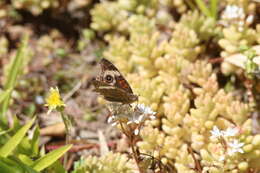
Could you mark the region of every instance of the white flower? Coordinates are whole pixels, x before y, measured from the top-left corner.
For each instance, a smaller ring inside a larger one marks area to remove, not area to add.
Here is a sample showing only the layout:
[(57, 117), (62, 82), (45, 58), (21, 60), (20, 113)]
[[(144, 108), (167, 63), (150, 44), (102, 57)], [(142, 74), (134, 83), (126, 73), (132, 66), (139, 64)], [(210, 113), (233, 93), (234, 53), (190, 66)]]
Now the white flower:
[(214, 125), (213, 130), (210, 131), (212, 135), (212, 137), (217, 138), (223, 137), (223, 132), (221, 130), (220, 131), (216, 125), (215, 127)]
[(153, 111), (152, 110), (151, 108), (146, 106), (143, 104), (137, 104), (134, 109), (134, 111), (131, 117), (128, 117), (128, 121), (127, 124), (135, 123), (136, 124), (140, 124), (144, 122), (145, 120), (150, 119), (154, 119), (157, 117), (153, 116), (157, 113)]
[(246, 24), (249, 25), (253, 23), (254, 17), (253, 15), (249, 15), (246, 19)]
[(218, 138), (223, 137), (233, 137), (237, 135), (239, 131), (239, 129), (237, 128), (230, 128), (230, 127), (225, 131), (223, 131), (219, 130), (217, 126), (215, 126), (214, 125), (213, 130), (211, 130), (212, 137)]
[(113, 123), (115, 119), (116, 119), (114, 115), (110, 116), (107, 120), (108, 123)]
[[(240, 7), (235, 5), (228, 5), (223, 12), (221, 16), (221, 20), (219, 20), (219, 23), (226, 27), (227, 27), (232, 24), (236, 24), (238, 28), (239, 31), (243, 31), (245, 23), (245, 20), (246, 15), (243, 8)], [(250, 22), (254, 19), (251, 17), (249, 17), (248, 20), (249, 23), (247, 24), (251, 24)]]
[(117, 119), (118, 120), (115, 115), (110, 116), (107, 120), (108, 123), (111, 123), (111, 126), (116, 126), (118, 123)]
[(134, 123), (138, 124), (144, 122), (145, 118), (145, 115), (143, 114), (139, 115), (136, 115), (135, 117), (135, 115), (130, 118), (129, 119), (127, 123), (128, 124)]
[(134, 130), (134, 134), (137, 136), (139, 133), (139, 129), (138, 128)]
[(232, 140), (234, 141), (228, 143), (229, 148), (228, 149), (228, 155), (230, 155), (230, 156), (238, 152), (240, 153), (244, 153), (244, 151), (240, 148), (244, 146), (244, 143), (239, 143), (239, 141), (235, 139), (236, 140)]
[(230, 126), (227, 130), (222, 132), (224, 137), (232, 137), (237, 135), (239, 131), (239, 129), (237, 128), (230, 128)]
[(223, 13), (222, 18), (227, 19), (235, 19), (239, 18), (243, 19), (245, 16), (245, 14), (243, 8), (240, 7), (235, 5), (228, 5), (225, 9)]
[(152, 110), (151, 108), (146, 106), (143, 104), (137, 104), (136, 106), (138, 110), (144, 114), (149, 114), (149, 115), (153, 116), (157, 113), (153, 111)]
[(225, 155), (221, 155), (219, 158), (219, 161), (222, 162), (225, 160)]

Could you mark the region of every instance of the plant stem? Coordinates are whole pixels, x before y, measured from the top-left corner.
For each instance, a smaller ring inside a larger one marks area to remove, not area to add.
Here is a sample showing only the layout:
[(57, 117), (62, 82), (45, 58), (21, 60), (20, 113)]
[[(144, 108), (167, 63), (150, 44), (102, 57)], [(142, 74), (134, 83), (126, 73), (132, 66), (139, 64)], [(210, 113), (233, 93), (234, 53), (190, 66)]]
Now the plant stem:
[(130, 141), (130, 144), (134, 159), (138, 167), (138, 169), (140, 173), (144, 173), (142, 169), (139, 164), (139, 159), (137, 158), (139, 158), (137, 153), (136, 152), (136, 151), (133, 144), (132, 145), (132, 141)]
[[(65, 126), (65, 144), (67, 145), (69, 143), (70, 137), (70, 133), (68, 121), (69, 121), (66, 117), (66, 115), (62, 112), (64, 111), (60, 111), (63, 122)], [(66, 169), (67, 159), (68, 161), (68, 156), (67, 151), (64, 156), (63, 164)]]
[(119, 122), (120, 125), (122, 130), (123, 134), (125, 134), (129, 142), (132, 152), (134, 159), (137, 165), (138, 169), (140, 173), (144, 173), (142, 169), (139, 164), (139, 155), (137, 153), (133, 144), (133, 134), (129, 135), (125, 129), (122, 123), (123, 122)]
[(201, 173), (202, 173), (202, 168), (200, 163), (196, 158), (191, 147), (189, 145), (187, 149), (188, 151), (191, 155), (195, 163), (195, 167), (198, 172)]

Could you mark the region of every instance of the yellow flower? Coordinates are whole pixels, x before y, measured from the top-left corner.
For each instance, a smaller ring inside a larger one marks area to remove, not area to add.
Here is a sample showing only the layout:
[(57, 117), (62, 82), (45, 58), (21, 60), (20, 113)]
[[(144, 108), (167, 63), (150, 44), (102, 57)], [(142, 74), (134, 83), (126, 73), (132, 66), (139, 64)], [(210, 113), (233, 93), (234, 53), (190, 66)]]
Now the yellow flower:
[(57, 88), (52, 88), (51, 86), (48, 97), (46, 98), (46, 102), (45, 106), (48, 106), (48, 114), (53, 110), (55, 110), (57, 108), (61, 108), (66, 106), (64, 102), (62, 100), (59, 93), (59, 89), (56, 87)]

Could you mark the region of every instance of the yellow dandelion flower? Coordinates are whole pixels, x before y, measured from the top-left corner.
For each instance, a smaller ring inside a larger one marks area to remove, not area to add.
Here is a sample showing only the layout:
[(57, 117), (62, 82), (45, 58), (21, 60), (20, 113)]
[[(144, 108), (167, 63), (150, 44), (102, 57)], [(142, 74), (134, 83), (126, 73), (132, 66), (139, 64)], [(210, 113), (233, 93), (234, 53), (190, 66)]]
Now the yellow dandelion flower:
[(58, 109), (56, 108), (61, 108), (66, 106), (64, 102), (62, 100), (60, 95), (59, 90), (56, 86), (56, 88), (52, 88), (51, 86), (48, 97), (46, 98), (46, 102), (45, 106), (47, 106), (49, 110), (48, 109), (48, 114), (53, 110)]

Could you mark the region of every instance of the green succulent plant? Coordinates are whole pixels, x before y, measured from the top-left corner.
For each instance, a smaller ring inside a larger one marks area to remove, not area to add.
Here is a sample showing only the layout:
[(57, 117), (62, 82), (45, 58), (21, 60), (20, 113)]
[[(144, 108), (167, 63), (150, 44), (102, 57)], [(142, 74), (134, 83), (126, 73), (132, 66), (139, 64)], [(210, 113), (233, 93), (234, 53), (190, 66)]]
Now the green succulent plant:
[[(217, 7), (214, 3), (208, 17), (201, 7), (199, 7), (204, 15), (197, 11), (189, 11), (183, 14), (178, 22), (172, 20), (170, 29), (167, 33), (156, 25), (156, 19), (152, 20), (144, 14), (135, 14), (125, 18), (124, 22), (128, 24), (127, 34), (116, 34), (111, 32), (105, 36), (109, 48), (104, 52), (104, 56), (111, 60), (123, 72), (130, 83), (135, 93), (139, 94), (139, 101), (148, 105), (154, 110), (158, 112), (158, 119), (147, 122), (145, 126), (140, 133), (142, 140), (137, 144), (141, 152), (151, 155), (170, 165), (179, 172), (196, 172), (199, 163), (202, 172), (244, 172), (252, 168), (256, 170), (260, 168), (256, 166), (259, 147), (258, 142), (250, 143), (257, 140), (259, 135), (252, 134), (252, 120), (250, 116), (253, 111), (249, 104), (233, 96), (233, 92), (226, 92), (219, 84), (217, 74), (212, 65), (207, 60), (205, 42), (211, 41), (215, 44), (219, 44), (221, 48), (221, 56), (225, 57), (238, 51), (240, 46), (244, 44), (251, 46), (257, 43), (257, 38), (258, 29), (254, 29), (248, 26), (241, 32), (233, 25), (225, 27), (219, 26), (217, 21), (218, 11)], [(211, 138), (214, 125), (224, 130), (232, 127), (242, 129), (234, 136), (237, 146), (227, 140), (227, 148), (239, 147), (244, 153), (237, 153), (227, 158), (226, 162), (219, 160), (222, 156), (226, 156), (228, 149), (214, 150), (220, 146)], [(119, 31), (117, 27), (123, 24), (119, 22), (114, 28), (110, 27), (110, 30)], [(103, 22), (112, 23), (103, 18)], [(189, 152), (188, 148), (192, 148), (193, 153)], [(91, 13), (94, 18), (99, 15)], [(118, 2), (112, 2), (115, 7)], [(188, 9), (182, 9), (181, 14)], [(101, 30), (93, 28), (97, 31)]]

